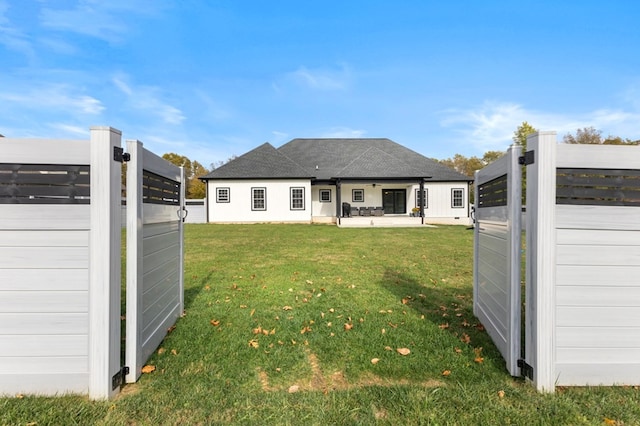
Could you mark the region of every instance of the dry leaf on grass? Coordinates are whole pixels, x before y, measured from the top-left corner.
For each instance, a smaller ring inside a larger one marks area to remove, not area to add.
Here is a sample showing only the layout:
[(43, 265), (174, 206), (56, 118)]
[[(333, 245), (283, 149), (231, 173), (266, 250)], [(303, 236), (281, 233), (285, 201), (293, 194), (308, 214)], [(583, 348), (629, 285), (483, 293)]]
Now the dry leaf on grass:
[(448, 329), (449, 327), (449, 323), (443, 323), (445, 324), (441, 324), (438, 326), (439, 328), (445, 330), (443, 329)]
[(352, 329), (353, 327), (353, 325), (348, 323), (345, 323), (344, 326), (345, 331), (348, 331)]
[(249, 346), (253, 348), (258, 348), (259, 346), (259, 342), (255, 339), (253, 339), (248, 342)]
[(177, 355), (177, 351), (176, 349), (172, 349), (171, 352), (172, 355)]
[(379, 358), (373, 358), (372, 360), (371, 358), (371, 363), (375, 365), (376, 364), (380, 361)]
[(405, 356), (410, 354), (412, 352), (407, 348), (398, 348), (396, 351), (401, 355)]
[(212, 319), (210, 322), (210, 324), (216, 327), (220, 325), (220, 321), (216, 319)]
[(293, 308), (290, 306), (285, 306), (284, 305), (283, 310), (288, 311), (292, 310)]
[(288, 392), (291, 393), (295, 393), (299, 391), (300, 389), (301, 388), (297, 385), (293, 385), (289, 387)]
[(449, 370), (445, 370), (442, 372), (442, 376), (446, 376), (445, 377), (450, 375), (451, 373), (451, 371)]
[(163, 354), (166, 350), (165, 348), (161, 347), (160, 347), (157, 352), (159, 355)]
[(142, 373), (147, 374), (151, 373), (156, 370), (156, 367), (153, 365), (145, 365), (141, 370)]
[(504, 398), (505, 394), (506, 393), (502, 390), (500, 390), (499, 392), (498, 390), (498, 394), (497, 392), (499, 398)]

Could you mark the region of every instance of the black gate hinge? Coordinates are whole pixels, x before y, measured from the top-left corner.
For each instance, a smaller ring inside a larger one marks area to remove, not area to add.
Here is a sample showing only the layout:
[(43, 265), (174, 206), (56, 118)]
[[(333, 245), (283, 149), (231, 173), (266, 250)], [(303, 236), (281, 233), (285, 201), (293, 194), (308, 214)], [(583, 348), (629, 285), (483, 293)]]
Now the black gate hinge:
[(530, 151), (526, 151), (522, 157), (521, 155), (518, 159), (518, 163), (525, 166), (527, 165), (534, 164), (534, 152), (535, 151), (531, 150)]
[(123, 148), (122, 147), (114, 146), (113, 159), (113, 160), (121, 163), (130, 161), (130, 155), (129, 153), (125, 153)]
[(531, 365), (527, 364), (525, 360), (520, 358), (517, 362), (517, 366), (521, 368), (521, 374), (525, 377), (529, 378), (530, 380), (534, 380), (534, 369)]
[(112, 378), (112, 390), (114, 390), (120, 387), (124, 384), (124, 379), (127, 374), (129, 374), (129, 367), (125, 366), (123, 366), (120, 371), (117, 372)]

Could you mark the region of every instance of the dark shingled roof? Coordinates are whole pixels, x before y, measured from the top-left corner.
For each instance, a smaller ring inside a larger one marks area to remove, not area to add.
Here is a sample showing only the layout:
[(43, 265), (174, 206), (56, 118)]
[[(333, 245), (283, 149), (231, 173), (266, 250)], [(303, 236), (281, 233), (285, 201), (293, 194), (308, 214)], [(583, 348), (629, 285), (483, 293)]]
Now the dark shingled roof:
[(471, 178), (386, 138), (346, 139), (299, 139), (294, 139), (277, 149), (267, 143), (232, 161), (206, 175), (203, 179), (279, 178), (304, 177), (312, 177), (319, 180), (346, 179), (412, 179), (427, 178), (431, 181), (469, 181)]
[(245, 154), (217, 168), (210, 173), (200, 178), (204, 180), (211, 179), (244, 179), (261, 178), (265, 179), (288, 178), (313, 178), (312, 174), (282, 154), (269, 143), (264, 144)]

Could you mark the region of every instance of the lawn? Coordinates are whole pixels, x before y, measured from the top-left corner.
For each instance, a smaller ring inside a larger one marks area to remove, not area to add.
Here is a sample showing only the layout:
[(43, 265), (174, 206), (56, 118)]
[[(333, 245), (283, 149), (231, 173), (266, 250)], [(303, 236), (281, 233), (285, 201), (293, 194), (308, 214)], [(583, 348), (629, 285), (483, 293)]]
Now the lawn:
[(77, 395), (54, 398), (25, 397), (0, 399), (0, 424), (16, 425), (161, 424), (372, 424), (559, 425), (640, 424), (640, 391), (636, 388), (567, 388), (550, 395), (538, 394), (530, 385), (507, 374), (502, 358), (472, 312), (472, 232), (463, 227), (342, 229), (333, 226), (265, 225), (186, 225), (185, 314), (149, 361), (156, 371), (143, 375), (137, 384), (125, 386), (116, 400), (95, 403)]

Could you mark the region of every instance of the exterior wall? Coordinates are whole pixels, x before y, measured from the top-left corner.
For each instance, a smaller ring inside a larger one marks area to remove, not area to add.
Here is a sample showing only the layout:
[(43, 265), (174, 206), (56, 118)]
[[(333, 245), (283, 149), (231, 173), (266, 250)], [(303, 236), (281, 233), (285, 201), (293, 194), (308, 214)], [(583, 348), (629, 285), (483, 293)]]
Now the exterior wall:
[[(425, 184), (424, 187), (427, 191), (427, 206), (424, 210), (425, 219), (425, 223), (434, 224), (447, 224), (470, 225), (469, 194), (469, 185), (465, 182), (434, 182)], [(453, 207), (452, 193), (453, 189), (463, 189), (463, 194), (462, 207)], [(417, 206), (416, 197), (416, 192), (419, 188), (419, 185), (414, 185), (411, 190), (410, 199), (411, 207)]]
[[(311, 223), (312, 207), (312, 196), (311, 185), (309, 179), (287, 180), (249, 180), (207, 181), (208, 193), (207, 202), (209, 222), (224, 223), (245, 223), (278, 222)], [(290, 191), (291, 187), (304, 187), (304, 210), (290, 210)], [(252, 210), (252, 188), (266, 188), (266, 210)], [(217, 188), (229, 188), (230, 193), (229, 202), (217, 202)]]
[[(315, 223), (335, 223), (337, 196), (336, 187), (331, 185), (315, 185), (311, 187), (311, 203), (312, 221)], [(320, 190), (329, 190), (331, 195), (330, 202), (320, 202)]]
[[(425, 184), (424, 188), (427, 192), (427, 204), (424, 211), (426, 223), (435, 224), (470, 225), (471, 223), (468, 199), (469, 195), (469, 185), (465, 182), (435, 182)], [(417, 206), (416, 195), (420, 185), (403, 183), (393, 184), (376, 184), (350, 183), (341, 185), (341, 201), (350, 203), (354, 207), (374, 207), (383, 205), (383, 190), (388, 189), (405, 189), (407, 193), (407, 216), (412, 208)], [(320, 217), (335, 217), (336, 211), (336, 186), (312, 186), (314, 200), (312, 213), (315, 221), (319, 221)], [(452, 207), (452, 189), (463, 189), (463, 208)], [(318, 203), (319, 189), (332, 189), (332, 203)], [(354, 202), (352, 198), (352, 192), (355, 188), (364, 190), (364, 202)]]

